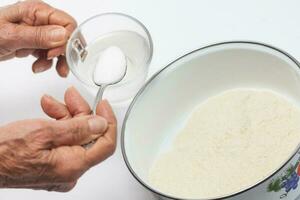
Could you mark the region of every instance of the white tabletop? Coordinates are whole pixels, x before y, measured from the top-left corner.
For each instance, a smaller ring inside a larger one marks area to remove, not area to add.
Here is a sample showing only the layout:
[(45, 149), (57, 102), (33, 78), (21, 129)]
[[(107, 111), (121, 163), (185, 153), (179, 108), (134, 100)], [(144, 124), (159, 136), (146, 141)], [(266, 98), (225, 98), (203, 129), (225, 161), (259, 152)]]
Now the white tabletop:
[[(82, 1), (76, 0), (69, 1), (55, 0), (47, 0), (50, 4), (68, 12), (80, 22), (93, 15), (105, 12), (122, 12), (136, 17), (146, 25), (151, 33), (154, 43), (154, 55), (150, 70), (151, 75), (179, 56), (205, 45), (228, 40), (248, 40), (264, 42), (281, 48), (300, 60), (300, 0), (294, 0), (229, 0), (225, 1), (211, 0), (191, 0), (187, 1), (177, 0), (89, 0)], [(32, 58), (18, 59), (0, 63), (0, 124), (21, 119), (44, 117), (39, 105), (39, 99), (45, 92), (61, 100), (67, 87), (75, 85), (91, 103), (92, 98), (74, 77), (70, 76), (67, 80), (59, 79), (54, 70), (38, 75), (32, 75), (31, 68)], [(84, 199), (93, 200), (149, 200), (153, 199), (152, 195), (143, 189), (130, 174), (124, 164), (119, 145), (116, 154), (105, 162), (89, 171), (80, 179), (76, 188), (69, 193), (51, 193), (39, 191), (21, 190), (0, 190), (0, 200), (8, 200), (28, 199), (33, 200), (80, 200)], [(121, 125), (126, 108), (120, 108), (115, 110)], [(1, 0), (0, 6), (15, 2), (11, 0)]]

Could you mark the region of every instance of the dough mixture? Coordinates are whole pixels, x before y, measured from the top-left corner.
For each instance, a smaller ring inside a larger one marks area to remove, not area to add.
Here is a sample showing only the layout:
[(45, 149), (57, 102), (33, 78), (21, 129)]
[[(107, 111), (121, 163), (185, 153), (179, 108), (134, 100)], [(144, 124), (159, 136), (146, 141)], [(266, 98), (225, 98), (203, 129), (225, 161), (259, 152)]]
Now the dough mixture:
[(199, 105), (192, 114), (185, 127), (177, 136), (172, 145), (171, 150), (160, 155), (152, 167), (149, 173), (149, 183), (157, 190), (176, 197), (196, 199), (203, 198), (211, 198), (229, 195), (247, 188), (257, 183), (270, 175), (284, 163), (291, 155), (295, 150), (300, 141), (300, 112), (299, 108), (283, 97), (273, 92), (260, 90), (237, 89), (228, 91), (211, 98)]

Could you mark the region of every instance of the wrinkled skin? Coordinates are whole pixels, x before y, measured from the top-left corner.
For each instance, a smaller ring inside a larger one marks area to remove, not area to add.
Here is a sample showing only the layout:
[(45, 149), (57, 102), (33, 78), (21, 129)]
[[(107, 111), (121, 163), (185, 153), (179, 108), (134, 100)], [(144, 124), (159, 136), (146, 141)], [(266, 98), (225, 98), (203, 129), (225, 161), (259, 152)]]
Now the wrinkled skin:
[[(41, 101), (42, 107), (46, 114), (56, 120), (26, 120), (12, 123), (0, 128), (0, 187), (5, 188), (27, 188), (52, 191), (66, 192), (72, 189), (75, 185), (78, 179), (85, 171), (101, 162), (113, 154), (116, 146), (116, 129), (117, 125), (115, 117), (111, 108), (107, 101), (100, 102), (97, 108), (97, 116), (90, 115), (91, 109), (87, 103), (74, 88), (69, 88), (65, 94), (65, 104), (61, 103), (49, 96), (44, 96)], [(92, 147), (85, 149), (81, 145), (89, 142), (97, 138), (97, 142)], [(94, 123), (90, 123), (90, 119), (95, 119)]]
[[(46, 114), (55, 120), (34, 119), (15, 122), (0, 127), (0, 188), (25, 188), (64, 192), (71, 190), (75, 185), (80, 176), (90, 168), (101, 162), (113, 154), (116, 144), (116, 131), (117, 123), (112, 109), (106, 100), (99, 103), (96, 116), (91, 115), (91, 109), (87, 103), (73, 87), (65, 92), (65, 103), (61, 103), (49, 96), (44, 96), (41, 101), (42, 108)], [(50, 68), (53, 63), (53, 58), (58, 57), (56, 68), (59, 75), (63, 77), (67, 77), (69, 70), (64, 55), (67, 40), (76, 27), (76, 21), (66, 13), (38, 0), (29, 0), (0, 8), (0, 61), (6, 60), (16, 57), (25, 57), (33, 54), (37, 59), (33, 64), (32, 68), (35, 73), (42, 72)], [(81, 146), (95, 140), (97, 141), (91, 148), (86, 149)]]
[(37, 0), (26, 0), (28, 1), (20, 2), (15, 4), (0, 8), (0, 60), (7, 60), (16, 57), (26, 57), (33, 54), (37, 59), (32, 65), (33, 72), (37, 73), (45, 71), (51, 67), (53, 63), (53, 59), (57, 56), (58, 60), (56, 66), (57, 71), (60, 76), (65, 77), (67, 76), (69, 71), (64, 54), (65, 54), (65, 49), (66, 43), (71, 34), (77, 26), (76, 21), (68, 14), (60, 10), (56, 9), (41, 1)]

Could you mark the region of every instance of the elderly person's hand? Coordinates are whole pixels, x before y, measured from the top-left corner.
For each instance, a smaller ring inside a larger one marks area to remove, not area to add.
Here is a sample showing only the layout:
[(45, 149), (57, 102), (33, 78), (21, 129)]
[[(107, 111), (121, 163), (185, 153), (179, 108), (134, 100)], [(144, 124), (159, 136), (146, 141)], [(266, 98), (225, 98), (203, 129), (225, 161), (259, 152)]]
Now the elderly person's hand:
[(21, 2), (12, 5), (0, 8), (0, 60), (6, 60), (15, 57), (25, 57), (29, 55), (34, 55), (37, 59), (33, 64), (32, 68), (35, 73), (43, 72), (51, 67), (53, 63), (53, 58), (58, 57), (56, 68), (60, 76), (65, 77), (68, 75), (69, 70), (64, 55), (66, 42), (76, 27), (76, 21), (68, 14), (60, 10), (56, 9), (41, 1), (37, 0), (29, 0)]
[[(87, 103), (73, 87), (66, 91), (65, 98), (65, 104), (61, 103), (49, 96), (44, 96), (41, 102), (44, 112), (49, 116), (56, 120), (27, 120), (17, 122), (0, 127), (0, 187), (5, 188), (26, 188), (65, 192), (71, 190), (75, 185), (79, 177), (86, 171), (93, 166), (103, 161), (114, 152), (116, 144), (116, 121), (112, 109), (106, 101), (102, 101), (97, 108), (97, 116), (91, 115), (91, 109)], [(96, 142), (92, 147), (85, 149), (80, 145), (88, 143), (97, 138)]]

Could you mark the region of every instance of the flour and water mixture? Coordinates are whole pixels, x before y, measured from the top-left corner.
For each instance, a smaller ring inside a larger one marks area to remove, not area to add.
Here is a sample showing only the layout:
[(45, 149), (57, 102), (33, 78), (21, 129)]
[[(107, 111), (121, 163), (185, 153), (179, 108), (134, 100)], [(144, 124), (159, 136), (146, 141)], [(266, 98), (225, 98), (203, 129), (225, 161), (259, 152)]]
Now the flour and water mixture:
[(229, 195), (247, 188), (253, 185), (267, 177), (282, 165), (292, 154), (300, 141), (300, 109), (284, 98), (279, 95), (269, 91), (239, 89), (226, 92), (211, 98), (198, 106), (189, 119), (184, 129), (181, 131), (173, 142), (171, 150), (159, 156), (149, 172), (149, 182), (156, 189), (164, 193), (177, 197), (193, 199), (211, 198)]

